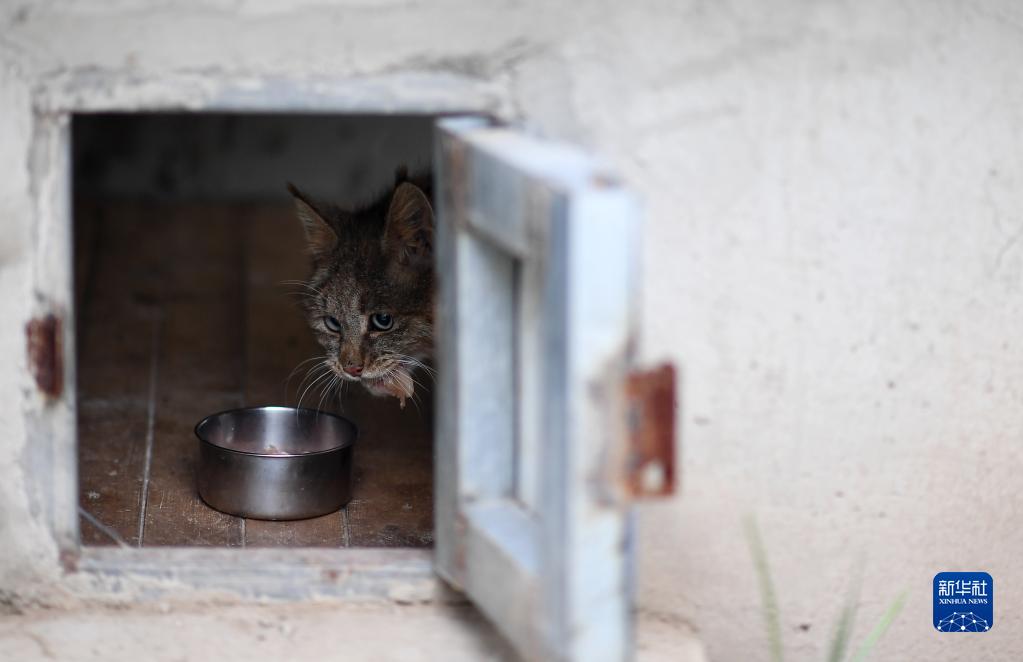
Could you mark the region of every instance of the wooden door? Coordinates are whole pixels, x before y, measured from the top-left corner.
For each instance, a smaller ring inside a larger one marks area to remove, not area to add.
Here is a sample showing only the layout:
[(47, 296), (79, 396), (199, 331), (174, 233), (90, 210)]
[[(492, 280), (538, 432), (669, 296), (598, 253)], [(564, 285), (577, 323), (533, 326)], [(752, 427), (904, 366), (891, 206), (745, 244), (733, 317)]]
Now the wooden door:
[(639, 220), (636, 199), (578, 150), (490, 125), (478, 118), (449, 118), (438, 122), (435, 167), (437, 182), (439, 307), (438, 312), (438, 399), (436, 469), (436, 568), (443, 577), (466, 593), (527, 659), (596, 661), (628, 659), (630, 652), (630, 607), (632, 546), (627, 499), (619, 481), (627, 435), (626, 385), (635, 342)]

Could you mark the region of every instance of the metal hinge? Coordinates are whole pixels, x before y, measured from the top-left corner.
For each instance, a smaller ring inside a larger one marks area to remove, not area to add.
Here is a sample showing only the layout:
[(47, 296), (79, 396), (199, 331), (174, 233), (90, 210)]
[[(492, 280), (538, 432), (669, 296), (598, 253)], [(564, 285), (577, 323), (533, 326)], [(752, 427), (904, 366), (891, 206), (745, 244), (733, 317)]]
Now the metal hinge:
[(63, 386), (63, 358), (60, 319), (52, 314), (30, 320), (26, 326), (27, 350), (29, 368), (39, 390), (50, 398), (57, 398), (61, 395)]
[(629, 374), (626, 381), (626, 394), (628, 425), (628, 446), (624, 466), (624, 489), (631, 498), (667, 496), (675, 493), (677, 477), (675, 444), (676, 404), (676, 372), (674, 366), (666, 364), (650, 370), (636, 371)]

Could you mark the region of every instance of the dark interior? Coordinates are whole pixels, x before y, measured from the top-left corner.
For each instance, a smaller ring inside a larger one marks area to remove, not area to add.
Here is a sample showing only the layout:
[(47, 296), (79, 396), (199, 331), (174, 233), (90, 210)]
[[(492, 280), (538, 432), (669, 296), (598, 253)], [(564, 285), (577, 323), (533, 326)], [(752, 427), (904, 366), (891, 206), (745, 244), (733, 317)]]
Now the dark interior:
[[(358, 387), (328, 394), (306, 379), (307, 359), (320, 353), (302, 314), (292, 281), (307, 277), (303, 235), (284, 185), (291, 180), (313, 196), (342, 205), (357, 203), (388, 187), (398, 164), (421, 169), (430, 163), (433, 118), (422, 116), (358, 116), (217, 114), (102, 114), (75, 116), (72, 126), (73, 151), (76, 318), (81, 539), (87, 545), (419, 547), (432, 545), (432, 396), (418, 391), (418, 401), (401, 410), (396, 399), (372, 397)], [(355, 455), (354, 499), (345, 509), (314, 519), (281, 523), (239, 518), (212, 510), (198, 498), (195, 480), (197, 444), (192, 427), (206, 415), (240, 406), (300, 404), (348, 416), (360, 429)]]

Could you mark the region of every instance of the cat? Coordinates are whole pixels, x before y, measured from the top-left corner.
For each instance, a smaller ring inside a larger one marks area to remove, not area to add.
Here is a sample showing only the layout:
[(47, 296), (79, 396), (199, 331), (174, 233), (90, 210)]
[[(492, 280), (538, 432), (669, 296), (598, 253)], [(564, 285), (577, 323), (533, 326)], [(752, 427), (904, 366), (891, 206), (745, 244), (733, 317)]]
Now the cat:
[(294, 199), (296, 213), (304, 228), (312, 275), (304, 285), (307, 295), (302, 297), (308, 323), (326, 353), (325, 362), (337, 379), (358, 382), (372, 394), (397, 397), (404, 409), (405, 399), (413, 396), (415, 381), (411, 374), (418, 368), (429, 369), (423, 362), (433, 356), (434, 266), (434, 216), (430, 173), (411, 178), (405, 168), (398, 168), (393, 187), (367, 205), (351, 211), (317, 204), (291, 184), (287, 187)]

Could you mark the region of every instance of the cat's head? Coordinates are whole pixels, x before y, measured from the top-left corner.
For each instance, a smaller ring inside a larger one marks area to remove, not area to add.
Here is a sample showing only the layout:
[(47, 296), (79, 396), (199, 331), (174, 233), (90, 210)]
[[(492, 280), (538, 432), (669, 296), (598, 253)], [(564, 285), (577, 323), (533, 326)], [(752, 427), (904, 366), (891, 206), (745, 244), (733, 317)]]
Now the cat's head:
[(429, 198), (422, 188), (400, 176), (393, 189), (369, 206), (354, 212), (318, 205), (289, 183), (297, 214), (303, 225), (313, 272), (303, 291), (308, 322), (326, 353), (326, 363), (340, 379), (361, 382), (371, 393), (396, 395), (411, 382), (410, 375), (420, 361), (433, 355), (433, 243), (434, 217)]

